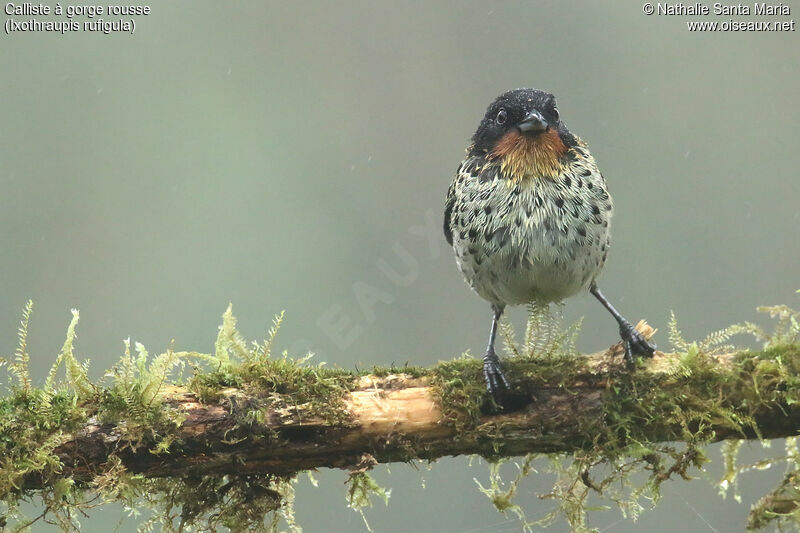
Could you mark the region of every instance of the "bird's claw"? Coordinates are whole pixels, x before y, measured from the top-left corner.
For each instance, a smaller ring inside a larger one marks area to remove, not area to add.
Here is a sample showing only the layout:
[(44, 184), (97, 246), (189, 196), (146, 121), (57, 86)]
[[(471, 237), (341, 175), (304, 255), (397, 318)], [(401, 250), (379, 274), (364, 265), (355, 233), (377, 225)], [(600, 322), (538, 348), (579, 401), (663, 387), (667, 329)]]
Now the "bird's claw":
[(487, 391), (491, 394), (493, 398), (498, 399), (503, 389), (510, 390), (511, 386), (504, 374), (498, 356), (490, 351), (484, 356), (483, 363), (483, 372)]
[(648, 342), (646, 338), (629, 323), (626, 321), (620, 325), (620, 335), (622, 339), (625, 351), (624, 356), (626, 362), (630, 365), (635, 365), (635, 357), (638, 356), (652, 358), (657, 347), (654, 343)]

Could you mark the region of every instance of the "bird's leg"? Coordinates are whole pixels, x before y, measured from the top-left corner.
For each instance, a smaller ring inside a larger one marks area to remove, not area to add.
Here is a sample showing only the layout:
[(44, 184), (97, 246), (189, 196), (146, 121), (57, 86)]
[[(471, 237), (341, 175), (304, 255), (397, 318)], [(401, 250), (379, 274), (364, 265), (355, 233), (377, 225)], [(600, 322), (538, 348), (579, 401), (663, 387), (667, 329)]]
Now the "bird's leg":
[(510, 385), (501, 368), (499, 359), (495, 351), (494, 347), (498, 324), (504, 309), (500, 306), (493, 305), (493, 319), (486, 353), (483, 359), (483, 371), (487, 390), (493, 397), (497, 398), (501, 388), (510, 389)]
[(608, 310), (615, 319), (619, 325), (620, 335), (624, 345), (626, 362), (630, 365), (635, 364), (634, 356), (652, 357), (656, 349), (656, 345), (648, 342), (641, 333), (636, 330), (611, 304), (600, 291), (594, 283), (590, 289), (590, 293), (597, 298), (600, 303)]

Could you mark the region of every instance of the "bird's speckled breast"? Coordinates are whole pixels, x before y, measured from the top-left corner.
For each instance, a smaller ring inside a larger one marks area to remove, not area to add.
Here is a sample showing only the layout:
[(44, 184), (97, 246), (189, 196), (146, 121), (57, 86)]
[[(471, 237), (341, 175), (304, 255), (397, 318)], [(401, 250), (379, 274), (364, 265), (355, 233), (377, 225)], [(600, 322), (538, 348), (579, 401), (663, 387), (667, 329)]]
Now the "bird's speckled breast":
[(600, 272), (605, 262), (609, 244), (609, 223), (614, 208), (605, 183), (591, 155), (583, 148), (577, 147), (570, 150), (564, 172), (554, 178), (529, 176), (513, 180), (508, 179), (502, 174), (499, 163), (482, 157), (469, 158), (462, 163), (451, 189), (454, 200), (450, 220), (454, 249), (459, 267), (470, 286), (484, 298), (497, 305), (512, 305), (536, 301), (557, 301), (587, 289)]

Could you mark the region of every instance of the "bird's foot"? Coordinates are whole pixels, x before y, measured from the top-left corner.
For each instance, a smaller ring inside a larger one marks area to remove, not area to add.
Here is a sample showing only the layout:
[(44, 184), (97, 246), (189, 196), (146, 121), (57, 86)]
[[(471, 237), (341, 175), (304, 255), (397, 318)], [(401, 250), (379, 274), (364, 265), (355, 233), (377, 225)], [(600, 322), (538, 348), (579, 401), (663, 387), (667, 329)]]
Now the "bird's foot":
[(504, 374), (498, 357), (492, 349), (483, 357), (483, 370), (486, 387), (489, 393), (497, 401), (503, 393), (503, 390), (508, 391), (511, 387), (509, 382)]
[(646, 338), (628, 322), (625, 321), (620, 324), (620, 335), (622, 339), (625, 351), (624, 354), (625, 360), (629, 366), (635, 365), (635, 357), (638, 356), (652, 358), (657, 347), (654, 343), (648, 342)]

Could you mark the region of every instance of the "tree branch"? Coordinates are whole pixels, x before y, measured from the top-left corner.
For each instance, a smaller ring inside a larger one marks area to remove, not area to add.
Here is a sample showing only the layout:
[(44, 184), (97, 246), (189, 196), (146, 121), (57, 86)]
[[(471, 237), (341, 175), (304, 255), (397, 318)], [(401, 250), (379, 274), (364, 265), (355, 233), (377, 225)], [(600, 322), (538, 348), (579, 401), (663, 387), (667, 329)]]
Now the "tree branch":
[[(456, 455), (513, 456), (534, 452), (571, 452), (599, 446), (623, 447), (630, 441), (657, 442), (695, 439), (709, 441), (731, 438), (769, 438), (795, 435), (800, 427), (800, 410), (788, 399), (787, 381), (782, 376), (800, 366), (800, 347), (792, 345), (759, 352), (718, 355), (661, 353), (631, 372), (622, 366), (621, 347), (617, 345), (604, 352), (572, 358), (511, 358), (503, 362), (515, 389), (503, 399), (503, 409), (493, 409), (484, 392), (479, 361), (466, 359), (441, 364), (430, 370), (355, 377), (351, 387), (322, 410), (318, 407), (326, 397), (300, 403), (276, 390), (226, 387), (216, 391), (213, 402), (203, 403), (189, 389), (171, 386), (162, 391), (163, 405), (185, 418), (174, 430), (167, 453), (153, 453), (156, 438), (136, 443), (126, 441), (125, 422), (101, 424), (95, 418), (53, 451), (63, 463), (62, 475), (87, 483), (102, 471), (111, 454), (118, 456), (128, 471), (150, 477), (262, 473), (284, 476), (321, 467), (354, 469), (380, 463)], [(44, 482), (34, 475), (26, 479), (26, 488), (38, 487)], [(653, 333), (649, 326), (642, 326), (648, 337)]]

